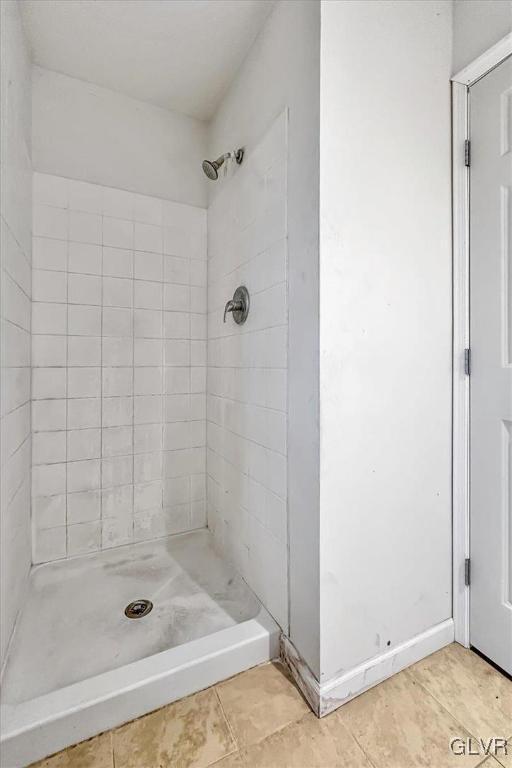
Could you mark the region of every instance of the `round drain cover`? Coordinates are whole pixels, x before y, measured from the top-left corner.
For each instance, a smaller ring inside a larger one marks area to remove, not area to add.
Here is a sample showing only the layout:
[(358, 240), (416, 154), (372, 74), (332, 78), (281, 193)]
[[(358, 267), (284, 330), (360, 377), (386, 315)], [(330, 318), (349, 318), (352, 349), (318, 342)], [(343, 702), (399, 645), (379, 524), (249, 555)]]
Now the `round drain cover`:
[(136, 619), (141, 618), (147, 615), (151, 611), (153, 607), (153, 603), (149, 600), (145, 599), (139, 599), (130, 603), (125, 609), (125, 616), (131, 619)]

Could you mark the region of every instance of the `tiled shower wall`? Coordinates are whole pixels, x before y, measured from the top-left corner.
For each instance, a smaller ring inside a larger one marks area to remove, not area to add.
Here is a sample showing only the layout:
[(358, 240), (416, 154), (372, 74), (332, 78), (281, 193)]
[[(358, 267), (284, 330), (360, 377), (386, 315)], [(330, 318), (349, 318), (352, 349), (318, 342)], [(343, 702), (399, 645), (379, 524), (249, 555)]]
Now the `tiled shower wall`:
[(34, 563), (44, 562), (205, 526), (206, 340), (206, 210), (64, 178), (35, 173), (34, 178), (33, 240), (32, 371), (33, 475), (32, 502)]
[(1, 317), (0, 350), (1, 359), (0, 398), (0, 544), (1, 584), (0, 605), (0, 663), (1, 667), (18, 612), (23, 601), (31, 563), (30, 540), (30, 379), (31, 255), (31, 199), (32, 175), (30, 149), (31, 121), (30, 77), (30, 55), (24, 38), (18, 4), (12, 0), (0, 3), (0, 107), (1, 119), (0, 142), (0, 198), (1, 228), (0, 253)]
[[(208, 375), (207, 420), (208, 523), (214, 534), (218, 548), (235, 564), (248, 583), (283, 628), (287, 627), (287, 307), (286, 114), (282, 114), (255, 148), (248, 148), (243, 164), (229, 178), (221, 178), (208, 214)], [(238, 285), (246, 285), (250, 294), (250, 311), (245, 325), (237, 326), (231, 316), (223, 324), (223, 308)]]

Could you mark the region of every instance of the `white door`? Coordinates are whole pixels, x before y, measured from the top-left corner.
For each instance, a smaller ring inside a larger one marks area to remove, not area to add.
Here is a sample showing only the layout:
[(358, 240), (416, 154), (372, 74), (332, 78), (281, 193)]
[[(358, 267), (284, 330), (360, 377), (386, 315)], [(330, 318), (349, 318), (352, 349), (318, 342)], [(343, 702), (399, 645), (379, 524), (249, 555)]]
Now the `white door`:
[(470, 643), (508, 673), (512, 675), (512, 59), (508, 59), (470, 88), (470, 231), (471, 443), (471, 530)]

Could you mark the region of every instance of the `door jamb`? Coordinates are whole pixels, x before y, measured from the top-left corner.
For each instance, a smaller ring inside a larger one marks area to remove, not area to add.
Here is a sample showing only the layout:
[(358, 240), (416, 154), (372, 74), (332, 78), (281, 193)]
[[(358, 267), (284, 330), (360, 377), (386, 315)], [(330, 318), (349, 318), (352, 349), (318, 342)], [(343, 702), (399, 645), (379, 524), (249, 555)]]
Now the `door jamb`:
[(465, 561), (470, 555), (470, 378), (465, 372), (465, 349), (470, 347), (469, 266), (469, 169), (465, 163), (465, 141), (469, 139), (469, 87), (512, 54), (512, 32), (451, 78), (452, 84), (452, 169), (453, 179), (452, 202), (453, 250), (453, 491), (453, 616), (456, 641), (466, 647), (470, 647), (469, 611), (469, 588), (465, 583)]

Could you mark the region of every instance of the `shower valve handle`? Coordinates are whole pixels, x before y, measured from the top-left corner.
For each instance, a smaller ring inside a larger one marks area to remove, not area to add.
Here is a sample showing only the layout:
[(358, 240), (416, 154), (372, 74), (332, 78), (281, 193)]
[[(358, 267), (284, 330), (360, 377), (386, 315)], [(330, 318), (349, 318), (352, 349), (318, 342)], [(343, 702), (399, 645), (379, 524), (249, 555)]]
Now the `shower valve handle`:
[(225, 306), (224, 313), (223, 322), (226, 323), (226, 317), (228, 312), (243, 311), (243, 302), (241, 301), (229, 300)]
[(235, 323), (239, 325), (244, 323), (247, 317), (249, 310), (250, 300), (248, 291), (245, 286), (239, 286), (234, 293), (233, 298), (226, 303), (224, 311), (223, 322), (226, 323), (227, 312), (231, 312)]

